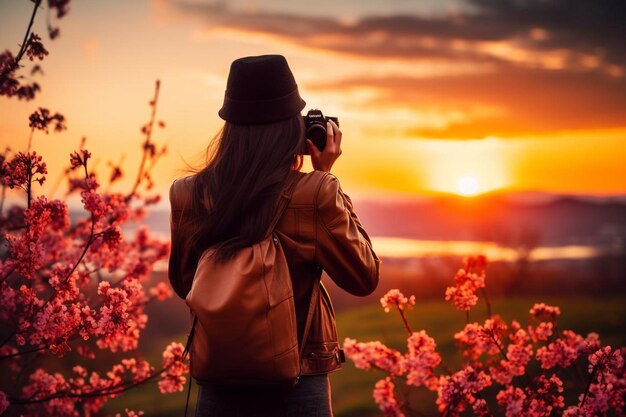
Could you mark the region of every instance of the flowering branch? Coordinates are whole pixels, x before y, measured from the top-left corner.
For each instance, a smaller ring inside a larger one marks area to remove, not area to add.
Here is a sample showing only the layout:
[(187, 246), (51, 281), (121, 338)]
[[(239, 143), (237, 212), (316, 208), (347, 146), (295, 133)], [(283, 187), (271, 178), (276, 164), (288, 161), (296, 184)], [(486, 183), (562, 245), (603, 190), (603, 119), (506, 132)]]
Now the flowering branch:
[[(3, 329), (12, 329), (0, 343), (0, 363), (3, 377), (0, 381), (0, 415), (13, 405), (24, 405), (28, 415), (97, 415), (107, 399), (136, 386), (158, 379), (159, 390), (163, 393), (182, 391), (188, 369), (182, 359), (183, 345), (172, 342), (163, 353), (163, 366), (157, 371), (147, 362), (132, 357), (148, 318), (144, 312), (146, 304), (172, 297), (172, 292), (165, 282), (144, 287), (155, 263), (168, 257), (169, 243), (151, 237), (146, 227), (140, 227), (132, 239), (125, 239), (122, 233), (124, 222), (141, 220), (148, 205), (159, 200), (155, 197), (139, 197), (138, 190), (147, 181), (147, 190), (152, 186), (150, 172), (165, 151), (156, 152), (151, 133), (154, 125), (159, 86), (157, 82), (150, 123), (144, 129), (146, 135), (138, 178), (129, 195), (100, 190), (93, 164), (88, 163), (91, 155), (84, 147), (84, 137), (79, 150), (70, 154), (70, 166), (60, 178), (68, 178), (70, 192), (79, 191), (88, 218), (71, 222), (66, 202), (37, 195), (32, 182), (44, 183), (47, 172), (46, 164), (32, 148), (35, 130), (66, 130), (64, 116), (40, 107), (29, 116), (30, 133), (26, 153), (19, 152), (9, 158), (8, 148), (0, 157), (0, 240), (8, 249), (0, 261), (0, 323)], [(42, 59), (48, 54), (39, 37), (31, 31), (41, 0), (34, 0), (35, 6), (22, 44), (16, 58), (8, 50), (0, 55), (0, 94), (32, 100), (39, 84), (21, 85), (16, 74), (24, 55), (31, 60)], [(50, 360), (38, 361), (51, 354), (64, 359), (64, 369), (72, 359), (65, 354), (74, 349), (85, 361), (104, 356), (107, 352), (130, 352), (131, 357), (123, 360), (102, 378), (95, 372), (86, 380), (87, 370), (80, 365), (72, 366), (74, 376), (67, 379), (60, 373), (49, 374), (43, 367), (33, 369), (37, 362), (49, 367)], [(47, 23), (52, 40), (60, 33), (50, 23), (50, 11), (54, 9), (58, 19), (67, 13), (70, 0), (48, 0)], [(4, 211), (6, 187), (23, 189), (26, 194), (26, 207), (14, 206)], [(119, 162), (109, 181), (113, 182), (123, 176)], [(36, 64), (30, 75), (43, 71)], [(77, 169), (83, 173), (77, 178), (70, 174)], [(144, 413), (127, 411), (128, 416), (138, 416)]]
[(33, 0), (34, 5), (30, 20), (20, 49), (15, 59), (15, 63), (16, 67), (18, 66), (20, 61), (22, 58), (28, 47), (30, 42), (29, 35), (31, 34), (31, 30), (35, 19), (36, 14), (38, 10), (42, 0)]
[[(435, 350), (435, 341), (423, 331), (411, 332), (404, 310), (414, 304), (414, 297), (407, 298), (395, 288), (380, 299), (385, 312), (396, 306), (408, 332), (406, 355), (388, 348), (379, 341), (362, 343), (348, 337), (344, 341), (344, 351), (357, 367), (365, 370), (380, 369), (389, 375), (375, 384), (372, 396), (386, 417), (400, 417), (418, 413), (399, 400), (395, 392), (395, 381), (404, 380), (407, 390), (403, 398), (410, 396), (408, 389), (423, 388), (437, 392), (436, 406), (443, 417), (458, 417), (469, 414), (481, 417), (494, 416), (491, 404), (497, 403), (505, 417), (531, 416), (536, 417), (578, 417), (596, 415), (622, 415), (626, 390), (626, 370), (620, 349), (612, 350), (610, 346), (602, 347), (597, 334), (591, 333), (585, 338), (569, 330), (557, 331), (556, 320), (560, 313), (559, 307), (538, 303), (529, 310), (531, 324), (525, 327), (515, 320), (508, 324), (496, 315), (492, 316), (490, 303), (484, 291), (486, 258), (480, 256), (465, 258), (463, 268), (456, 273), (453, 286), (446, 289), (446, 299), (452, 301), (457, 308), (468, 313), (477, 300), (475, 290), (481, 290), (486, 300), (488, 317), (483, 324), (468, 322), (463, 330), (453, 335), (466, 360), (458, 371), (452, 372)], [(566, 384), (556, 373), (556, 367), (575, 370), (586, 353), (588, 357), (590, 378), (586, 381), (574, 378)], [(566, 406), (563, 394), (564, 385), (576, 390), (576, 380), (585, 384), (577, 405)], [(537, 368), (528, 366), (534, 358), (539, 363), (540, 371), (535, 376), (530, 373)], [(500, 388), (486, 390), (497, 384)], [(488, 399), (494, 392), (496, 398)]]
[(133, 186), (126, 198), (129, 200), (134, 196), (140, 184), (146, 177), (145, 164), (148, 157), (153, 157), (156, 155), (155, 146), (151, 141), (152, 134), (156, 117), (156, 113), (160, 88), (160, 80), (156, 80), (154, 96), (152, 100), (150, 101), (151, 111), (150, 119), (147, 125), (142, 127), (142, 132), (146, 137), (143, 146), (142, 158), (139, 167), (137, 176)]
[(409, 335), (411, 335), (413, 332), (408, 322), (404, 313), (405, 307), (410, 309), (414, 306), (416, 301), (415, 296), (411, 296), (410, 298), (406, 298), (400, 291), (396, 290), (391, 290), (380, 299), (380, 302), (385, 312), (390, 312), (390, 306), (392, 305), (396, 307), (403, 321), (403, 323)]
[[(18, 89), (19, 82), (13, 78), (13, 74), (20, 66), (20, 62), (24, 55), (32, 44), (39, 41), (39, 36), (30, 33), (38, 10), (42, 0), (33, 0), (34, 6), (20, 49), (16, 57), (11, 56), (10, 52), (6, 51), (0, 58), (0, 95), (12, 95), (17, 93), (20, 98), (33, 99), (35, 91), (39, 90), (39, 86), (35, 84), (24, 91), (23, 87)], [(47, 53), (44, 48), (45, 54)]]

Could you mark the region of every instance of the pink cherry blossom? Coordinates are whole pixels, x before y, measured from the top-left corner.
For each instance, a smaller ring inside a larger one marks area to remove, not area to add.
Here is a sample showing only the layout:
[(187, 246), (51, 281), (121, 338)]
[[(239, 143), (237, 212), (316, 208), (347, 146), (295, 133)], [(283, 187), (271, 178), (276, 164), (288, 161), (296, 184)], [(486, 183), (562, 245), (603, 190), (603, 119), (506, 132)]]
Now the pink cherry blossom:
[(29, 125), (32, 129), (41, 130), (48, 134), (48, 127), (53, 123), (55, 132), (60, 132), (67, 129), (65, 117), (58, 112), (53, 114), (46, 108), (41, 107), (29, 116)]
[(569, 330), (564, 330), (560, 338), (546, 346), (541, 347), (537, 350), (536, 357), (541, 363), (541, 367), (544, 369), (550, 369), (556, 366), (566, 367), (572, 364), (579, 356), (585, 347), (584, 340), (581, 336)]
[(438, 366), (441, 362), (441, 356), (435, 351), (436, 345), (434, 339), (428, 336), (424, 330), (419, 332), (415, 332), (408, 337), (408, 352), (406, 355), (405, 366), (408, 373), (406, 377), (407, 384), (417, 386), (423, 385), (430, 390), (435, 391), (438, 386), (438, 379), (434, 372), (434, 368)]
[(490, 412), (488, 404), (486, 400), (482, 398), (479, 398), (473, 403), (472, 408), (472, 415), (476, 417), (491, 417), (491, 412)]
[(31, 33), (28, 42), (28, 46), (26, 50), (26, 54), (32, 62), (36, 58), (42, 61), (47, 54), (48, 56), (48, 52), (43, 45), (39, 36), (35, 33)]
[(150, 295), (160, 301), (163, 301), (173, 296), (173, 292), (171, 286), (163, 282), (160, 282), (150, 289)]
[(57, 13), (56, 17), (61, 18), (65, 16), (69, 11), (69, 6), (70, 0), (48, 0), (48, 5), (51, 10), (56, 9), (56, 13)]
[(403, 311), (406, 308), (410, 308), (415, 304), (416, 300), (414, 295), (408, 298), (403, 295), (398, 289), (391, 289), (379, 300), (385, 312), (389, 312), (392, 305)]
[(158, 383), (158, 386), (161, 393), (170, 393), (182, 391), (187, 378), (183, 375), (188, 373), (188, 366), (182, 361), (182, 356), (184, 349), (183, 345), (179, 343), (172, 343), (168, 345), (163, 353), (163, 366), (164, 370), (161, 374), (162, 378)]
[(504, 409), (506, 417), (525, 417), (524, 410), (524, 403), (526, 399), (526, 395), (522, 389), (508, 384), (505, 389), (500, 391), (497, 395), (496, 398), (498, 402)]
[(588, 356), (589, 364), (589, 372), (591, 373), (595, 371), (600, 375), (607, 374), (615, 374), (621, 371), (624, 366), (624, 361), (620, 350), (612, 350), (611, 346), (606, 346), (600, 349)]
[(532, 316), (539, 318), (547, 318), (554, 319), (560, 315), (560, 308), (556, 306), (550, 306), (543, 303), (537, 303), (529, 311)]
[(373, 392), (374, 399), (377, 404), (386, 417), (404, 417), (405, 415), (401, 410), (401, 406), (395, 395), (395, 386), (390, 377), (386, 378), (381, 380), (376, 383)]
[(75, 151), (70, 154), (70, 165), (71, 169), (74, 169), (82, 167), (86, 167), (88, 161), (92, 154), (87, 150), (83, 149), (79, 152)]
[[(127, 408), (125, 408), (126, 417), (140, 417), (144, 415), (144, 412), (142, 411), (137, 412), (130, 410)], [(118, 413), (117, 412), (116, 417), (122, 417), (120, 413)]]
[(10, 188), (20, 187), (26, 190), (32, 182), (36, 181), (41, 185), (45, 180), (47, 172), (47, 165), (35, 151), (27, 153), (18, 152), (11, 160), (5, 160), (2, 164), (0, 171), (0, 182), (6, 185)]
[(372, 342), (357, 342), (353, 339), (347, 338), (344, 341), (343, 346), (346, 356), (350, 358), (354, 363), (356, 367), (365, 370), (371, 369), (372, 367), (383, 370), (392, 375), (402, 375), (406, 370), (404, 357), (401, 353), (393, 349), (387, 347), (378, 341)]
[(552, 322), (541, 322), (536, 326), (528, 326), (528, 331), (532, 338), (533, 342), (547, 341), (553, 334), (553, 330), (554, 326)]
[[(463, 311), (468, 311), (478, 302), (478, 296), (474, 293), (478, 290), (485, 287), (485, 273), (484, 268), (487, 263), (486, 258), (480, 257), (467, 257), (464, 262), (464, 268), (459, 269), (455, 275), (454, 280), (454, 285), (446, 289), (445, 298), (448, 301), (452, 301), (456, 308)], [(478, 273), (471, 270), (475, 268), (479, 268)]]
[[(500, 353), (496, 342), (501, 339), (504, 328), (504, 324), (497, 315), (492, 318), (487, 320), (485, 326), (478, 323), (468, 323), (463, 330), (455, 334), (454, 338), (464, 349), (463, 353), (471, 359), (476, 361), (482, 354), (493, 355)], [(494, 342), (494, 336), (496, 339)]]
[(10, 404), (5, 393), (6, 392), (0, 391), (0, 414), (1, 414), (9, 408)]
[(493, 385), (490, 376), (479, 370), (468, 366), (450, 376), (445, 375), (439, 378), (439, 386), (437, 392), (438, 396), (436, 401), (439, 411), (448, 416), (458, 416), (472, 404), (476, 401), (476, 395), (487, 387)]

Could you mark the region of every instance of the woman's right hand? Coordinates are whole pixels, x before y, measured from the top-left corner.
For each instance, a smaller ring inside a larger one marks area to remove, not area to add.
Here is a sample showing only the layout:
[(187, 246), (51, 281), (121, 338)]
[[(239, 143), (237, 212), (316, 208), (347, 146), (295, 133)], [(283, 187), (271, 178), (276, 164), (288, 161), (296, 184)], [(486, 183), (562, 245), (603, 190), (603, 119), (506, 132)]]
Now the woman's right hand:
[(328, 120), (327, 125), (327, 140), (323, 151), (320, 151), (311, 140), (307, 139), (307, 141), (309, 148), (309, 152), (311, 156), (312, 165), (315, 170), (330, 172), (333, 164), (338, 159), (342, 152), (340, 147), (341, 147), (342, 134), (339, 128), (332, 120)]

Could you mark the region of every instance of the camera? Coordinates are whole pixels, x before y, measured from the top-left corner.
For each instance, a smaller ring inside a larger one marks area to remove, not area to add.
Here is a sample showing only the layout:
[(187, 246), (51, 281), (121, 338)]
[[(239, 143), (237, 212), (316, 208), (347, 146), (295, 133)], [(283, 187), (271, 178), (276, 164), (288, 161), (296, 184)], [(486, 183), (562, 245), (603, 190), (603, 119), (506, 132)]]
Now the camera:
[(316, 147), (321, 151), (323, 151), (325, 147), (327, 138), (327, 121), (332, 120), (339, 127), (339, 122), (337, 117), (328, 116), (324, 116), (320, 110), (316, 109), (310, 109), (304, 117), (304, 121), (306, 134), (306, 138), (311, 140)]

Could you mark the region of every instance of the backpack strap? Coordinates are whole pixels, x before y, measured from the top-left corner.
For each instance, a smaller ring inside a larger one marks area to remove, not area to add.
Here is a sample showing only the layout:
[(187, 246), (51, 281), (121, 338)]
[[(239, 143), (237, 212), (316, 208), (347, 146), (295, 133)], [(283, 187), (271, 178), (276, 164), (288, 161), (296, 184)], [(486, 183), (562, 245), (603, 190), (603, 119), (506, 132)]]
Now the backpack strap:
[(319, 297), (320, 291), (321, 281), (316, 279), (313, 286), (311, 297), (308, 308), (306, 321), (303, 333), (303, 337), (299, 348), (300, 362), (301, 363), (303, 358), (304, 352), (304, 348), (308, 337), (312, 322), (312, 320)]
[(267, 235), (272, 234), (281, 218), (288, 207), (295, 187), (299, 180), (297, 171), (290, 174), (287, 180), (277, 204), (277, 207), (274, 218), (272, 220), (269, 226)]
[[(184, 361), (187, 356), (188, 356), (191, 345), (195, 331), (195, 327), (198, 319), (196, 315), (190, 310), (191, 314), (193, 318), (191, 328), (187, 338), (187, 341), (184, 350), (182, 354), (182, 360)], [(191, 390), (192, 380), (191, 372), (190, 371), (187, 392), (185, 408), (184, 417), (187, 417), (188, 412), (188, 408)]]
[[(290, 178), (287, 181), (278, 203), (278, 207), (275, 216), (270, 224), (268, 231), (268, 235), (273, 233), (278, 223), (289, 205), (295, 187), (299, 180), (297, 172), (294, 172)], [(315, 280), (312, 291), (307, 311), (307, 315), (302, 340), (299, 347), (299, 359), (301, 364), (303, 358), (305, 345), (309, 334), (316, 305), (319, 299), (321, 280)], [(299, 374), (296, 381), (297, 382), (301, 374)]]

